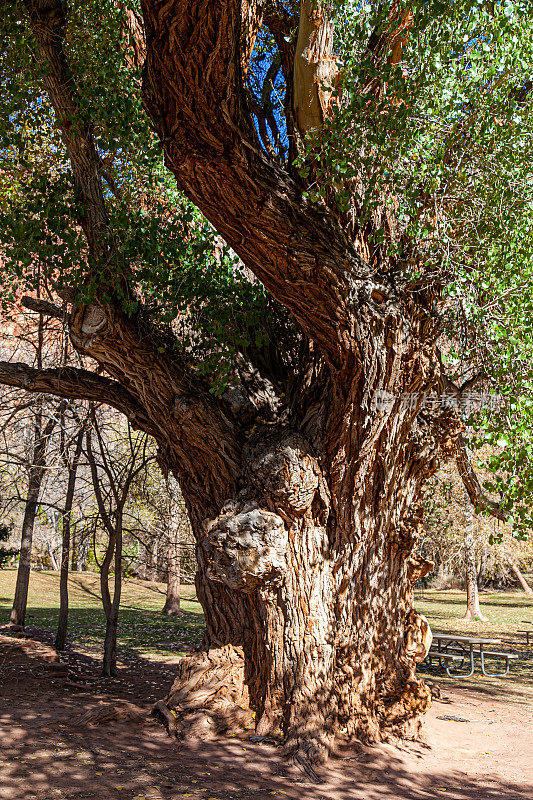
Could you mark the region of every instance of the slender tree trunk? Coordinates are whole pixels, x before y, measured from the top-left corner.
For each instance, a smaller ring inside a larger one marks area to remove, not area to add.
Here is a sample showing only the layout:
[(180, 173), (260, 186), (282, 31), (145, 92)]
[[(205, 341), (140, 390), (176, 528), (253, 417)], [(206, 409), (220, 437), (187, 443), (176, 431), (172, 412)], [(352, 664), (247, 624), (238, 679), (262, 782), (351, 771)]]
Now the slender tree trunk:
[(118, 621), (121, 594), (122, 580), (122, 520), (118, 518), (116, 527), (115, 548), (115, 565), (114, 588), (113, 599), (106, 615), (106, 629), (102, 669), (102, 675), (107, 676), (116, 676), (117, 672), (116, 659), (116, 652)]
[[(12, 625), (24, 627), (25, 621), (31, 564), (31, 556), (35, 521), (38, 508), (39, 498), (46, 462), (46, 455), (49, 439), (55, 427), (56, 422), (54, 416), (50, 416), (43, 430), (43, 401), (41, 397), (37, 401), (34, 424), (34, 442), (32, 456), (32, 463), (29, 469), (28, 490), (22, 527), (20, 552), (15, 593), (10, 619)], [(42, 319), (39, 329), (38, 363), (41, 367), (40, 354), (42, 350)], [(64, 406), (65, 402), (61, 401), (58, 408), (59, 413)]]
[(56, 650), (61, 650), (65, 649), (68, 625), (68, 584), (70, 549), (71, 516), (79, 459), (81, 454), (83, 439), (85, 432), (84, 427), (79, 431), (76, 441), (76, 446), (74, 455), (68, 471), (68, 479), (64, 510), (62, 521), (62, 547), (60, 581), (60, 604), (58, 626), (55, 641)]
[(462, 620), (468, 622), (477, 620), (484, 621), (487, 619), (483, 614), (480, 608), (475, 551), (474, 516), (472, 505), (466, 495), (465, 501), (466, 507), (466, 527), (464, 547), (467, 602), (467, 607)]
[(170, 615), (179, 613), (180, 609), (180, 560), (181, 556), (180, 541), (180, 517), (174, 514), (171, 519), (168, 532), (169, 536), (167, 556), (167, 581), (166, 600), (162, 612)]
[(42, 469), (38, 467), (31, 467), (29, 475), (28, 491), (22, 527), (22, 532), (16, 586), (13, 604), (10, 617), (11, 625), (25, 627), (25, 622), (31, 565), (31, 557), (34, 527), (38, 506), (39, 497), (43, 473)]
[(104, 558), (100, 570), (100, 583), (102, 604), (106, 620), (109, 619), (112, 604), (109, 587), (109, 572), (112, 561), (116, 543), (116, 533), (110, 534)]
[(78, 533), (77, 524), (74, 520), (71, 527), (72, 536), (71, 553), (71, 568), (72, 572), (78, 571), (78, 561), (79, 557), (78, 550)]
[(154, 560), (155, 562), (155, 537), (149, 539), (148, 545), (144, 549), (144, 555), (143, 576), (144, 580), (151, 581), (155, 579)]
[(509, 565), (524, 592), (529, 596), (533, 596), (533, 589), (529, 585), (522, 574), (516, 561), (509, 559)]
[(477, 580), (478, 588), (484, 589), (485, 583), (485, 578), (487, 558), (487, 550), (484, 546), (481, 557), (479, 568), (477, 574)]

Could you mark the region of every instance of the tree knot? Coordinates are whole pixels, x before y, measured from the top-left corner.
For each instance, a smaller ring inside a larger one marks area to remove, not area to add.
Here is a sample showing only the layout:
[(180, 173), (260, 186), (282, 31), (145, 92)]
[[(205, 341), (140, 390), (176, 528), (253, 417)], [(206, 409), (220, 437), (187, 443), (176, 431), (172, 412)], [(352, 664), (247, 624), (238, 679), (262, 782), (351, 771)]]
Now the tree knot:
[(253, 485), (268, 502), (290, 516), (297, 517), (304, 515), (311, 507), (321, 481), (321, 471), (317, 461), (304, 437), (297, 433), (276, 433), (249, 447), (245, 460)]
[(286, 566), (285, 557), (288, 541), (288, 531), (283, 520), (279, 515), (259, 507), (254, 503), (239, 504), (235, 501), (228, 501), (218, 517), (205, 523), (205, 537), (202, 543), (208, 565), (208, 575), (211, 580), (220, 582), (233, 589), (250, 592), (261, 586), (275, 586), (280, 584)]
[(432, 633), (428, 621), (425, 616), (412, 609), (407, 613), (405, 633), (404, 636), (405, 650), (407, 657), (417, 662), (423, 661), (426, 657), (429, 651), (432, 641)]

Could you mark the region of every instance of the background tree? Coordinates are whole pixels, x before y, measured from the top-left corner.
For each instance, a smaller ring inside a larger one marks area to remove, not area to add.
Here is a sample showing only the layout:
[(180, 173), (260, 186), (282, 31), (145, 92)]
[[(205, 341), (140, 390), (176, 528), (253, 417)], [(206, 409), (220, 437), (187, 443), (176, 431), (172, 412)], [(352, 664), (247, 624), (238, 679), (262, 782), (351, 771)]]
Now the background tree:
[(87, 421), (81, 419), (76, 415), (78, 423), (78, 429), (70, 448), (63, 431), (61, 446), (61, 454), (67, 473), (67, 483), (64, 508), (62, 516), (62, 535), (60, 581), (60, 604), (57, 631), (54, 646), (59, 650), (63, 650), (66, 643), (68, 624), (68, 580), (70, 560), (71, 526), (72, 509), (75, 495), (77, 473), (82, 451)]
[[(9, 421), (21, 410), (26, 412), (27, 422), (25, 464), (27, 472), (27, 483), (23, 518), (21, 528), (21, 536), (16, 587), (10, 621), (12, 625), (24, 627), (31, 566), (31, 556), (35, 521), (39, 505), (41, 489), (47, 466), (47, 452), (52, 434), (65, 407), (65, 402), (56, 400), (51, 403), (45, 396), (39, 395), (32, 404), (10, 405), (6, 409)], [(33, 329), (18, 317), (15, 321), (17, 346), (15, 350), (31, 353), (36, 369), (43, 369), (47, 359), (57, 356), (54, 337), (50, 337), (49, 327), (45, 321), (43, 315), (39, 315), (38, 323)], [(41, 279), (37, 269), (37, 289), (39, 290)]]
[[(149, 470), (139, 475), (141, 479), (133, 484), (131, 493), (133, 504), (140, 512), (138, 529), (134, 530), (130, 524), (130, 531), (139, 541), (143, 550), (143, 564), (138, 563), (136, 569), (147, 579), (164, 580), (167, 584), (166, 597), (162, 612), (170, 615), (180, 611), (180, 592), (181, 562), (184, 561), (187, 582), (191, 580), (190, 551), (193, 538), (184, 502), (177, 483), (171, 476), (163, 476), (159, 470)], [(196, 568), (195, 559), (193, 554), (194, 568), (192, 578)]]
[[(487, 3), (313, 2), (146, 0), (131, 6), (126, 27), (123, 4), (26, 0), (9, 9), (4, 21), (6, 101), (2, 110), (10, 208), (2, 217), (6, 280), (29, 287), (36, 254), (49, 266), (50, 298), (24, 301), (37, 312), (61, 318), (58, 296), (67, 304), (71, 344), (91, 368), (33, 369), (27, 364), (1, 363), (0, 380), (7, 384), (110, 404), (158, 442), (160, 463), (179, 480), (198, 546), (197, 590), (206, 616), (203, 648), (182, 661), (168, 703), (198, 721), (197, 703), (189, 688), (201, 689), (206, 720), (225, 726), (255, 714), (258, 732), (283, 730), (287, 749), (302, 763), (324, 758), (338, 729), (371, 741), (391, 728), (405, 730), (430, 703), (429, 689), (416, 677), (410, 642), (419, 628), (411, 586), (430, 566), (411, 556), (422, 527), (422, 489), (442, 458), (455, 455), (472, 504), (504, 519), (513, 509), (518, 533), (531, 523), (531, 445), (527, 437), (531, 403), (531, 148), (531, 16), (528, 2)], [(476, 430), (481, 437), (509, 431), (505, 469), (514, 476), (497, 502), (483, 492), (467, 453), (460, 410), (475, 385), (492, 391), (504, 382), (508, 411)]]
[[(116, 645), (122, 581), (123, 529), (125, 508), (132, 482), (138, 474), (146, 468), (148, 457), (146, 436), (133, 434), (128, 425), (127, 451), (122, 453), (112, 445), (117, 443), (104, 439), (96, 412), (92, 408), (91, 417), (91, 426), (86, 433), (86, 451), (91, 470), (94, 492), (101, 521), (108, 535), (108, 543), (100, 569), (101, 598), (106, 618), (106, 629), (102, 669), (102, 675), (113, 676), (117, 675), (116, 654)], [(110, 569), (114, 559), (114, 580), (113, 597), (111, 598), (109, 583)], [(93, 432), (98, 446), (98, 461), (93, 449)]]
[[(425, 491), (425, 521), (424, 532), (417, 544), (417, 552), (423, 557), (432, 561), (435, 566), (423, 581), (442, 589), (457, 587), (466, 588), (466, 571), (464, 554), (465, 524), (468, 519), (462, 480), (453, 462), (445, 462), (427, 485)], [(471, 521), (473, 528), (475, 566), (478, 588), (509, 588), (517, 584), (525, 591), (523, 583), (530, 589), (522, 572), (531, 572), (533, 568), (533, 541), (521, 540), (514, 536), (512, 522), (502, 522), (492, 517), (472, 514)], [(477, 455), (476, 466), (481, 477), (487, 480), (490, 473), (487, 469), (487, 464), (498, 451), (492, 447), (485, 446)], [(521, 581), (516, 574), (513, 565), (519, 570)]]

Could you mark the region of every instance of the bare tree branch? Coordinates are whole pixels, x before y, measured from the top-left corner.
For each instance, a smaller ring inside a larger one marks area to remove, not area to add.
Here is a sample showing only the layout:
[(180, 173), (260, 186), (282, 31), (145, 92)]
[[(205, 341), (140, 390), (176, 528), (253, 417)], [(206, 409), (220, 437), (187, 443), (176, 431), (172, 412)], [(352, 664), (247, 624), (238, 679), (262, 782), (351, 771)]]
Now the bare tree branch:
[(52, 394), (69, 399), (83, 399), (107, 404), (124, 413), (134, 426), (153, 434), (156, 429), (141, 404), (120, 384), (105, 377), (97, 375), (88, 371), (71, 367), (38, 370), (22, 363), (13, 363), (0, 361), (0, 383), (32, 392)]
[(477, 475), (472, 465), (466, 444), (461, 436), (459, 438), (456, 453), (456, 461), (459, 473), (469, 497), (475, 508), (490, 513), (490, 515), (504, 522), (507, 521), (507, 515), (500, 505), (486, 496), (481, 486)]

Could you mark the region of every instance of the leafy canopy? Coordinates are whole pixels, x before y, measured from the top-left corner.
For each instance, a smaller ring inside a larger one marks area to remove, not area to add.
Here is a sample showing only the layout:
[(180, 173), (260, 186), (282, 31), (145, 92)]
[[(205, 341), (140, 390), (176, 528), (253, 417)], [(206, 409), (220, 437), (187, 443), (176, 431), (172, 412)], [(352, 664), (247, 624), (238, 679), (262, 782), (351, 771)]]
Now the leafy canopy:
[[(294, 166), (290, 164), (285, 77), (274, 37), (264, 26), (257, 37), (246, 89), (265, 153), (298, 172), (304, 194), (317, 203), (337, 209), (373, 264), (386, 261), (394, 280), (407, 293), (432, 284), (446, 300), (442, 349), (447, 372), (459, 382), (479, 370), (487, 386), (506, 398), (500, 410), (475, 415), (473, 444), (491, 443), (495, 448), (493, 489), (514, 517), (520, 535), (533, 524), (533, 444), (531, 437), (533, 407), (532, 310), (533, 228), (532, 115), (533, 15), (529, 0), (389, 2), (338, 0), (324, 5), (334, 13), (335, 48), (340, 64), (331, 109), (323, 128), (308, 135)], [(194, 362), (219, 392), (237, 374), (240, 356), (277, 340), (296, 342), (288, 316), (245, 270), (194, 206), (176, 191), (142, 107), (139, 72), (129, 59), (122, 5), (111, 0), (67, 0), (66, 54), (81, 100), (80, 115), (89, 120), (101, 161), (108, 212), (118, 255), (115, 294), (121, 296), (121, 273), (135, 289), (137, 299), (122, 295), (125, 310), (135, 314), (140, 300), (156, 326), (173, 331), (174, 346), (194, 355)], [(19, 5), (9, 4), (0, 23), (3, 45), (0, 57), (0, 238), (4, 306), (40, 281), (51, 287), (69, 282), (87, 299), (100, 291), (98, 265), (91, 264), (82, 232), (68, 155), (43, 88), (26, 17)], [(295, 15), (298, 2), (284, 2), (277, 4)], [(296, 23), (284, 39), (294, 42)]]

